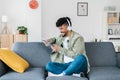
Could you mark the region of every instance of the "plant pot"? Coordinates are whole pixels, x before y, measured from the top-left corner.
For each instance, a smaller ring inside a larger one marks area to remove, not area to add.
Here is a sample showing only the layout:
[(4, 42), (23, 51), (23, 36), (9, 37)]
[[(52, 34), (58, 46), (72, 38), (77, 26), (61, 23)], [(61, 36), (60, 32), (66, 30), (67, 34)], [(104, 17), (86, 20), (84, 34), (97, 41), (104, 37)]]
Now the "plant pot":
[(19, 34), (24, 34), (24, 30), (19, 30)]

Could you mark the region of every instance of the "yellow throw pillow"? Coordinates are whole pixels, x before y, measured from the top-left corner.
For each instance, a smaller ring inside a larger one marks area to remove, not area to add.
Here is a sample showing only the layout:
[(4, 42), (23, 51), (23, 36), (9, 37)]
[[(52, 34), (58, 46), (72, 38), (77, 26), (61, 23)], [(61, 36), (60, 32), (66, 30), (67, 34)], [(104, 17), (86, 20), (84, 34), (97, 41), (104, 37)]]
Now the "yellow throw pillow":
[(29, 63), (25, 60), (19, 56), (19, 55), (8, 49), (0, 49), (0, 59), (7, 65), (12, 69), (17, 72), (22, 73), (29, 67)]

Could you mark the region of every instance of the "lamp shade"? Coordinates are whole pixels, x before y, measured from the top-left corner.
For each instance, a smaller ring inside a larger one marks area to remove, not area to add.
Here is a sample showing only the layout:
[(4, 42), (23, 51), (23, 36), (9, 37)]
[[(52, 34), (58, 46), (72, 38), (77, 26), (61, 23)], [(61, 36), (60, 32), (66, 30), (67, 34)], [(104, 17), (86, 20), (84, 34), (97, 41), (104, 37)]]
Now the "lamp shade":
[(8, 22), (8, 17), (6, 16), (2, 16), (2, 22)]

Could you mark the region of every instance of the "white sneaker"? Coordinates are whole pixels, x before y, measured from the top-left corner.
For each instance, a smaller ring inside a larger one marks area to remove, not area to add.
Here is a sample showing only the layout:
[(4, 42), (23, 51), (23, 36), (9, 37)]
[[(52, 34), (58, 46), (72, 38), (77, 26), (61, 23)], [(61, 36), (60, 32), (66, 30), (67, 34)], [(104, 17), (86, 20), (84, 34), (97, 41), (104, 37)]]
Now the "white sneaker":
[(81, 77), (80, 74), (77, 74), (73, 73), (73, 76)]
[(48, 72), (48, 76), (64, 76), (64, 73), (58, 74), (54, 74), (50, 72)]

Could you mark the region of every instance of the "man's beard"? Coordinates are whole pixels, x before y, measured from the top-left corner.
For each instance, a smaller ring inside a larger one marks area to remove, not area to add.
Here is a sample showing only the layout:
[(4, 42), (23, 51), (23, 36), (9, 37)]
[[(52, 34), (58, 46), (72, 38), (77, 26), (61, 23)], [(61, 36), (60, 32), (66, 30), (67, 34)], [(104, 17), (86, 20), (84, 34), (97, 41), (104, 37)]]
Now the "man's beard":
[(66, 36), (66, 33), (61, 33), (63, 38), (64, 37)]

